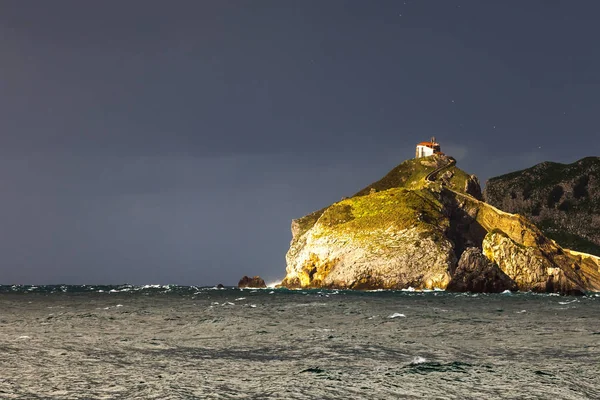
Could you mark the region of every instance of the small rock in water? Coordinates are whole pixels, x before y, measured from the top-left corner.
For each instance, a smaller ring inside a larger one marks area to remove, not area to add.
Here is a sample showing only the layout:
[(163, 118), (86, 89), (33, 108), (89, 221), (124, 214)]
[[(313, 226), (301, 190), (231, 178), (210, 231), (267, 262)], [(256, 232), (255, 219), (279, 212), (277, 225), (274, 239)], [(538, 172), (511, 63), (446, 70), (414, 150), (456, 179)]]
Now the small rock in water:
[(244, 276), (238, 283), (238, 288), (266, 288), (266, 286), (265, 282), (260, 276), (256, 276), (252, 277)]

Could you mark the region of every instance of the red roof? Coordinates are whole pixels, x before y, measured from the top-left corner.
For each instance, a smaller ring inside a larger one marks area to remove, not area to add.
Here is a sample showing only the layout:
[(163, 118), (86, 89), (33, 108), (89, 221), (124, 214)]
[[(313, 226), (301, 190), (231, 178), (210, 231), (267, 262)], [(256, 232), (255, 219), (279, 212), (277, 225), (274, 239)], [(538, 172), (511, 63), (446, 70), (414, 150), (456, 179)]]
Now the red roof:
[(439, 146), (439, 143), (431, 142), (421, 142), (417, 145), (420, 146), (426, 146), (428, 147)]

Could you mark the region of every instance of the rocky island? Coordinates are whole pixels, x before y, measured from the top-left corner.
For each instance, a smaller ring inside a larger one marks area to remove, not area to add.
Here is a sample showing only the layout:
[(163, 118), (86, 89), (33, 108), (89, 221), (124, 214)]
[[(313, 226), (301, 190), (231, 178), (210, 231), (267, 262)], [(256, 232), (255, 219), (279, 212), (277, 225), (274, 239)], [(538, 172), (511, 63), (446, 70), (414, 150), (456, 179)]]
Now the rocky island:
[(477, 178), (459, 169), (454, 159), (434, 149), (433, 141), (420, 144), (433, 149), (432, 154), (417, 153), (417, 158), (404, 161), (382, 178), (351, 196), (322, 209), (292, 221), (292, 241), (286, 256), (286, 276), (280, 285), (289, 288), (393, 289), (439, 289), (492, 292), (512, 290), (573, 294), (600, 290), (600, 257), (565, 249), (543, 234), (527, 217), (502, 211), (484, 201)]

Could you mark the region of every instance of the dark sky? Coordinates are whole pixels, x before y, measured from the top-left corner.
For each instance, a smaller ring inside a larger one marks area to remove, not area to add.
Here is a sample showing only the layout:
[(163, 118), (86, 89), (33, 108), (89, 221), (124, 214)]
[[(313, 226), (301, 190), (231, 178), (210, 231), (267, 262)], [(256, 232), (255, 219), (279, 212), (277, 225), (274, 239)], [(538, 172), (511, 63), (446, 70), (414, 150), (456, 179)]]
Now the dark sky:
[(285, 256), (290, 240), (289, 221), (359, 190), (414, 154), (414, 144), (435, 135), (445, 152), (456, 157), (460, 168), (478, 175), (482, 180), (544, 161), (570, 162), (600, 152), (600, 23), (599, 0), (474, 0), (340, 1), (334, 0), (72, 1), (0, 0), (0, 16), (0, 283), (120, 283), (235, 284), (243, 274), (259, 274), (270, 282), (285, 276)]

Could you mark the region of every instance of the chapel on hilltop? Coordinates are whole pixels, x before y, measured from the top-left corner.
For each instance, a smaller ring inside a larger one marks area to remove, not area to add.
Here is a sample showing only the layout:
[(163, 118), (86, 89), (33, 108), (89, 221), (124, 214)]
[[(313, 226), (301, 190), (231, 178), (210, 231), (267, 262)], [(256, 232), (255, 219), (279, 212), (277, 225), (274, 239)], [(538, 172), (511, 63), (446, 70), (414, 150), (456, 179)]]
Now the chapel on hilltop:
[(436, 138), (433, 136), (429, 142), (421, 142), (417, 144), (416, 149), (416, 154), (415, 158), (419, 158), (426, 157), (436, 154), (442, 154), (440, 144), (436, 142)]

